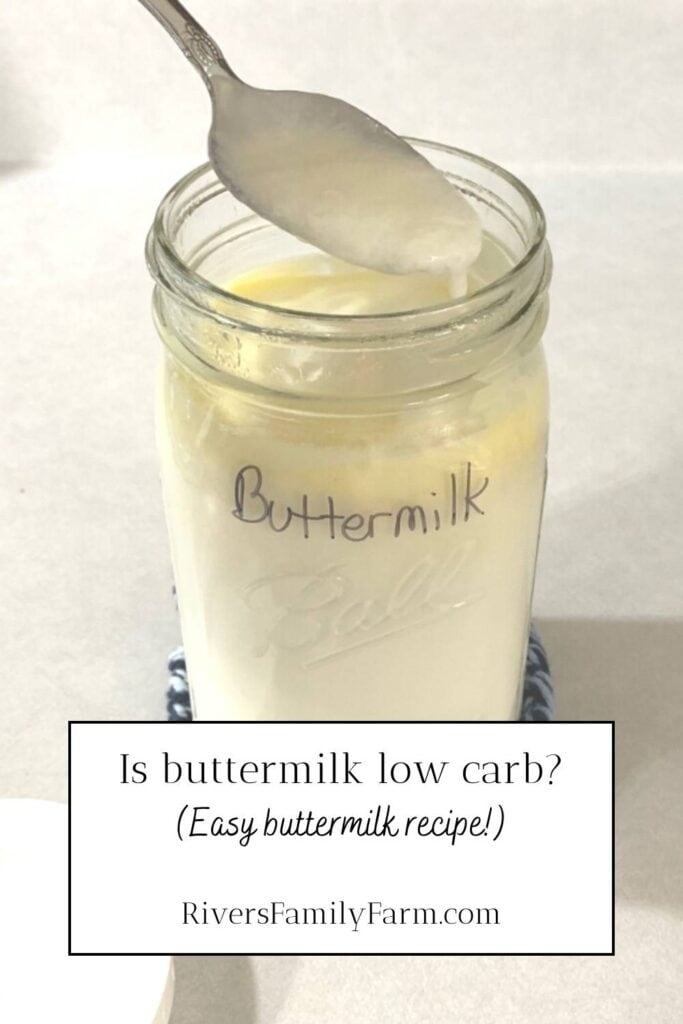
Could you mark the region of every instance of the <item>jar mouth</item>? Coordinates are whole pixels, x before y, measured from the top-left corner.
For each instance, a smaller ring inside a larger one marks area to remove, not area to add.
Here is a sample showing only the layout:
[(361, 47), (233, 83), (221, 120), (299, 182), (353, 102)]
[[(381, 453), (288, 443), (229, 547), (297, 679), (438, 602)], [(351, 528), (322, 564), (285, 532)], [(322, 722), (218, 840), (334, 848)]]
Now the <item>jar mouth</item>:
[[(184, 254), (178, 240), (182, 228), (203, 203), (229, 192), (215, 176), (208, 162), (189, 172), (170, 189), (158, 207), (147, 241), (146, 253), (148, 268), (158, 287), (171, 293), (175, 300), (193, 307), (195, 311), (230, 326), (248, 327), (281, 336), (336, 338), (341, 341), (345, 337), (380, 337), (420, 333), (456, 323), (467, 324), (509, 297), (531, 275), (539, 286), (547, 286), (549, 270), (544, 212), (532, 191), (515, 175), (483, 157), (443, 144), (407, 137), (406, 141), (438, 166), (441, 157), (441, 169), (468, 198), (495, 208), (513, 225), (522, 250), (512, 254), (510, 269), (484, 284), (473, 293), (435, 305), (382, 313), (324, 313), (291, 309), (248, 298), (215, 283), (194, 266), (197, 250), (189, 246)], [(268, 223), (234, 200), (242, 217), (233, 218), (232, 226), (243, 225), (245, 235)], [(479, 181), (449, 171), (448, 166), (453, 161), (478, 172)], [(509, 194), (501, 199), (501, 189)]]

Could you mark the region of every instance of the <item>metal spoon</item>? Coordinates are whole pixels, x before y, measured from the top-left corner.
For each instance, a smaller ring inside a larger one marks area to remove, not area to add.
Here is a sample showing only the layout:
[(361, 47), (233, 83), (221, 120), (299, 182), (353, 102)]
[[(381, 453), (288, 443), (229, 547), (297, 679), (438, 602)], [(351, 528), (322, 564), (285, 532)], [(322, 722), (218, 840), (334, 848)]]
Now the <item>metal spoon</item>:
[(325, 95), (295, 91), (262, 90), (245, 84), (229, 66), (215, 42), (177, 0), (139, 0), (166, 29), (204, 79), (212, 99), (212, 121), (208, 142), (209, 157), (219, 179), (236, 197), (267, 220), (327, 252), (355, 264), (390, 273), (418, 271), (447, 271), (456, 278), (463, 274), (481, 251), (481, 230), (476, 213), (456, 188), (434, 167), (396, 134), (351, 104)]

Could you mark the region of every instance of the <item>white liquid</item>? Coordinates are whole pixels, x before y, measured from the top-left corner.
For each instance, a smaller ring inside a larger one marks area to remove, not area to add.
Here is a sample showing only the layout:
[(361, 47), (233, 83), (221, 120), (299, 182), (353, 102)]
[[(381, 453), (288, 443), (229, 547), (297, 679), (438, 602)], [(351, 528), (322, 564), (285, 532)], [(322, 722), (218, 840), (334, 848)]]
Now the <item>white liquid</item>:
[[(342, 409), (297, 411), (296, 402), (257, 400), (202, 378), (173, 357), (167, 358), (160, 395), (160, 439), (166, 507), (195, 712), (199, 718), (333, 719), (338, 718), (512, 719), (517, 717), (544, 479), (546, 403), (545, 370), (539, 346), (532, 346), (489, 381), (484, 370), (435, 401), (410, 403), (389, 414), (381, 405), (347, 417)], [(380, 276), (339, 265), (322, 256), (261, 269), (232, 285), (247, 297), (287, 307), (359, 313), (440, 303), (448, 284), (435, 276), (401, 277), (399, 290)]]

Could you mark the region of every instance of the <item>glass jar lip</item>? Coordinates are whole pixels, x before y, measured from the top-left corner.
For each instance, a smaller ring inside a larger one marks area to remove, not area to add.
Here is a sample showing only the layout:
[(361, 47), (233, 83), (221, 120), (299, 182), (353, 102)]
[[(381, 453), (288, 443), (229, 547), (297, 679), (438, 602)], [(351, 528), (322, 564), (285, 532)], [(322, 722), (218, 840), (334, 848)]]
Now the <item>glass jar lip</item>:
[[(546, 218), (540, 203), (529, 187), (512, 173), (489, 159), (450, 145), (404, 135), (405, 141), (414, 146), (439, 151), (471, 162), (500, 178), (518, 192), (527, 205), (532, 217), (533, 234), (523, 256), (507, 271), (472, 294), (435, 305), (384, 313), (356, 314), (323, 313), (291, 309), (247, 298), (215, 284), (188, 265), (175, 248), (166, 231), (166, 221), (173, 204), (184, 191), (213, 169), (208, 161), (187, 173), (170, 188), (159, 204), (149, 233), (147, 247), (149, 269), (158, 285), (168, 287), (152, 253), (154, 245), (159, 247), (173, 272), (188, 284), (191, 293), (183, 297), (194, 307), (218, 320), (224, 319), (234, 322), (234, 316), (224, 317), (214, 306), (197, 301), (197, 295), (204, 295), (209, 300), (234, 304), (234, 308), (277, 318), (283, 324), (290, 324), (294, 334), (296, 324), (319, 324), (339, 328), (374, 324), (381, 328), (382, 324), (395, 325), (420, 318), (437, 317), (467, 319), (472, 309), (478, 310), (495, 301), (501, 290), (506, 290), (517, 281), (546, 245)], [(275, 333), (290, 333), (286, 329)]]

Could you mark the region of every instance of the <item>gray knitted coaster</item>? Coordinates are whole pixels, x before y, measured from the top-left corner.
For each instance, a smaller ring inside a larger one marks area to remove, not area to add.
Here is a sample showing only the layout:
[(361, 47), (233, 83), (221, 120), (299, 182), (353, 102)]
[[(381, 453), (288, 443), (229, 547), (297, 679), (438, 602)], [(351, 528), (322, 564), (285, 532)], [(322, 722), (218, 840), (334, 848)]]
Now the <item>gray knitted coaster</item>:
[[(554, 712), (554, 694), (548, 659), (539, 635), (532, 626), (527, 651), (522, 713), (522, 722), (546, 722), (552, 720)], [(184, 649), (180, 647), (171, 653), (168, 660), (169, 680), (167, 691), (167, 710), (168, 720), (174, 722), (192, 722), (192, 715)]]

